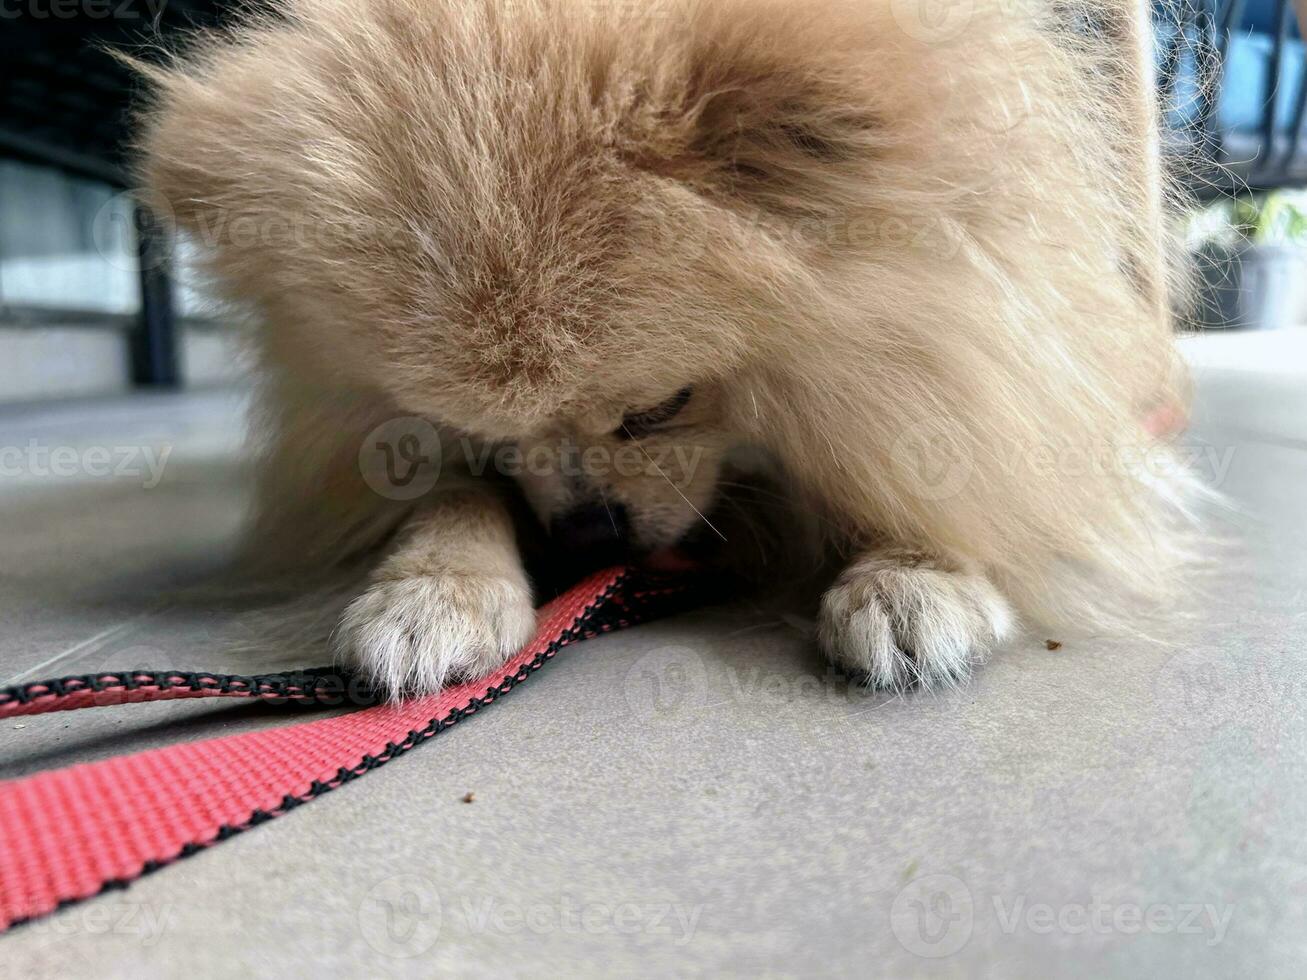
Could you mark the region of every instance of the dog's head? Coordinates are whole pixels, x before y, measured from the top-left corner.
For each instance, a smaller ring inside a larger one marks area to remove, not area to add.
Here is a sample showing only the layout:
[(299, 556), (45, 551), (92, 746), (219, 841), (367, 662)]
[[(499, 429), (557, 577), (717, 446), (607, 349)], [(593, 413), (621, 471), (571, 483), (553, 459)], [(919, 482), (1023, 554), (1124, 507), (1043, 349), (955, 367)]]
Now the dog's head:
[(516, 442), (521, 466), (517, 479), (534, 511), (549, 527), (551, 536), (574, 548), (597, 556), (616, 553), (630, 546), (642, 551), (654, 551), (677, 544), (700, 521), (713, 528), (708, 512), (712, 509), (725, 456), (731, 449), (736, 435), (723, 428), (716, 391), (713, 385), (687, 386), (665, 397), (653, 396), (642, 406), (624, 399), (579, 418), (559, 418)]
[(486, 0), (471, 4), (295, 0), (282, 20), (266, 21), (162, 74), (143, 143), (145, 185), (207, 250), (219, 282), (268, 321), (267, 354), (327, 380), (382, 391), (397, 407), (519, 451), (518, 479), (541, 520), (575, 542), (621, 540), (647, 552), (671, 546), (695, 527), (707, 528), (729, 454), (746, 441), (759, 405), (743, 379), (793, 307), (815, 284), (795, 248), (832, 250), (795, 225), (837, 212), (840, 180), (858, 179), (875, 127), (864, 78), (848, 88), (857, 59), (842, 59), (837, 23), (812, 30), (810, 14), (792, 4), (707, 5), (690, 2), (640, 6)]
[(171, 70), (152, 71), (158, 95), (143, 136), (143, 182), (208, 254), (216, 280), (262, 316), (267, 359), (320, 382), (323, 400), (348, 386), (523, 454), (519, 479), (542, 520), (578, 539), (623, 538), (646, 550), (662, 550), (711, 518), (732, 449), (755, 439), (781, 460), (805, 504), (844, 546), (880, 534), (984, 560), (1031, 609), (1078, 602), (1084, 590), (1064, 570), (1068, 556), (1146, 593), (1167, 581), (1169, 545), (1132, 477), (1111, 467), (1029, 466), (1024, 461), (1137, 443), (1139, 404), (1158, 397), (1174, 359), (1165, 309), (1126, 273), (1157, 250), (1152, 227), (1121, 204), (1147, 196), (1128, 133), (1142, 132), (1130, 76), (1084, 22), (1114, 24), (1120, 5), (1090, 2), (1086, 19), (1058, 4), (969, 5), (960, 18), (929, 24), (912, 5), (880, 0), (611, 0), (278, 0), (276, 15), (201, 46)]

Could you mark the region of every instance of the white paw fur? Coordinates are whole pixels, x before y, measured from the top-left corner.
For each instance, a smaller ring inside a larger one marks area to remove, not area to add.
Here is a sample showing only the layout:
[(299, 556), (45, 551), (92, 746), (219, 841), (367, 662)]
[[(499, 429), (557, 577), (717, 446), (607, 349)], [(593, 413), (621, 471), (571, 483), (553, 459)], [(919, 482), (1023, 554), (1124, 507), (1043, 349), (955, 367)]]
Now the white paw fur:
[(818, 639), (830, 661), (866, 680), (871, 686), (899, 690), (915, 685), (927, 688), (952, 685), (960, 681), (1014, 630), (1014, 617), (1007, 603), (984, 575), (951, 567), (909, 552), (889, 552), (860, 559), (848, 568), (822, 599)]
[(525, 582), (493, 575), (444, 573), (378, 581), (351, 603), (343, 615), (337, 637), (340, 659), (355, 667), (393, 697), (431, 693), (450, 683), (484, 676), (516, 653), (533, 635), (536, 620), (530, 592)]

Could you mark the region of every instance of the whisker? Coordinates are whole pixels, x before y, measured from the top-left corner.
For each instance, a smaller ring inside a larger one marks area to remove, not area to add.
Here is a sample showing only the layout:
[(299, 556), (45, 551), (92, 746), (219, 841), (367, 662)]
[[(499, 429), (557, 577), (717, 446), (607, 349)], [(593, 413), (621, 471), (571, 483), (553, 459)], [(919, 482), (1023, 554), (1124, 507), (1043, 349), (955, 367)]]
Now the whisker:
[[(793, 508), (796, 502), (792, 495), (787, 495), (768, 490), (753, 484), (734, 481), (722, 480), (718, 482), (718, 488), (724, 488), (730, 492), (726, 496), (734, 495), (739, 496), (750, 494), (757, 498), (765, 500), (775, 501)], [(806, 514), (828, 529), (838, 531), (838, 525), (828, 518), (818, 513), (808, 510)]]
[(743, 504), (729, 494), (723, 494), (721, 500), (734, 509), (741, 518), (744, 525), (752, 534), (760, 556), (766, 555), (768, 550), (756, 521), (753, 520), (753, 516)]
[(675, 484), (666, 474), (638, 440), (634, 439), (624, 423), (621, 428), (646, 457), (654, 468), (668, 483), (699, 518), (724, 542), (729, 541)]
[(598, 486), (598, 490), (605, 510), (610, 520), (615, 537), (620, 538), (620, 532), (616, 524), (615, 519), (607, 500), (602, 486)]

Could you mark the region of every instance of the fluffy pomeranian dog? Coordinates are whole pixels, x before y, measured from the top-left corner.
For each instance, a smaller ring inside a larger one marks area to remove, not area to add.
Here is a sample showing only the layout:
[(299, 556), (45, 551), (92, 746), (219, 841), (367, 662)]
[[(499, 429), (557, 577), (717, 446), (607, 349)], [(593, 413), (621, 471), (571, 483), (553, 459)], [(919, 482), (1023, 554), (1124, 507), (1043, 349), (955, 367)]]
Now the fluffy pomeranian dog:
[[(287, 0), (234, 30), (203, 38), (164, 67), (145, 67), (154, 94), (143, 121), (141, 176), (150, 200), (201, 244), (216, 284), (255, 315), (266, 434), (250, 541), (265, 565), (320, 570), (375, 554), (369, 581), (335, 631), (343, 656), (393, 692), (422, 692), (493, 669), (530, 637), (535, 600), (514, 500), (526, 500), (548, 548), (590, 566), (624, 554), (664, 570), (692, 561), (780, 582), (816, 566), (820, 645), (834, 663), (882, 687), (955, 683), (1023, 621), (1094, 627), (1126, 623), (1136, 603), (1165, 600), (1185, 539), (1170, 516), (1177, 479), (1140, 419), (1182, 396), (1150, 223), (1139, 217), (1141, 140), (1122, 53), (1102, 26), (1129, 6), (1086, 5), (1073, 25), (1064, 6), (978, 5), (948, 37), (897, 0), (660, 0), (647, 4), (574, 0)], [(394, 419), (422, 420), (439, 433), (440, 476), (414, 500), (379, 491), (361, 461), (367, 441)], [(524, 466), (473, 466), (510, 447)]]

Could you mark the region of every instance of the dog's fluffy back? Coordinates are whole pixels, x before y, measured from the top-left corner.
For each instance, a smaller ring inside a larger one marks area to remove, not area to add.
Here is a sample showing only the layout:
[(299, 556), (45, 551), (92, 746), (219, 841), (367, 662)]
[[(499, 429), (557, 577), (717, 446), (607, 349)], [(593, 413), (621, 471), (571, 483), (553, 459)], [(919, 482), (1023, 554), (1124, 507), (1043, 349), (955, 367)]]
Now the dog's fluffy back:
[[(280, 14), (199, 44), (172, 68), (152, 71), (156, 93), (143, 136), (142, 175), (155, 200), (210, 245), (215, 278), (269, 323), (260, 341), (267, 364), (352, 389), (375, 389), (402, 407), (494, 436), (641, 385), (663, 390), (709, 378), (727, 383), (734, 427), (780, 455), (804, 498), (849, 550), (882, 536), (982, 561), (1032, 617), (1113, 616), (1125, 598), (1165, 596), (1185, 542), (1147, 464), (1164, 459), (1140, 423), (1147, 410), (1181, 397), (1169, 325), (1152, 283), (1153, 227), (1138, 213), (1137, 146), (1106, 44), (1033, 11), (978, 5), (964, 31), (946, 42), (924, 41), (887, 0), (672, 0), (648, 6), (541, 0), (286, 0)], [(269, 234), (279, 218), (308, 227), (308, 234)], [(256, 231), (237, 240), (235, 217), (253, 219)], [(1101, 5), (1102, 22), (1127, 6)]]

